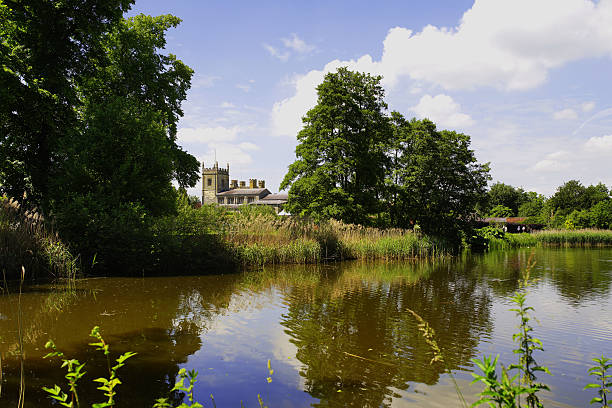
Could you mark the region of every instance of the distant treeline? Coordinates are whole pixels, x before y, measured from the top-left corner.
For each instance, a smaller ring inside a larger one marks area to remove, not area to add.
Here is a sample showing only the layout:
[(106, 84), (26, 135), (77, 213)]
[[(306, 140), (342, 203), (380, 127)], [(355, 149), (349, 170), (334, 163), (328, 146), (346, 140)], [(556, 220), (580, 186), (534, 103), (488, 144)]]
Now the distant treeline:
[(602, 183), (586, 187), (576, 180), (570, 180), (557, 188), (556, 192), (550, 197), (530, 191), (526, 192), (521, 188), (517, 188), (500, 182), (493, 184), (487, 194), (487, 203), (479, 210), (482, 215), (493, 217), (527, 217), (525, 223), (544, 225), (549, 228), (566, 229), (589, 228), (612, 229), (612, 190)]

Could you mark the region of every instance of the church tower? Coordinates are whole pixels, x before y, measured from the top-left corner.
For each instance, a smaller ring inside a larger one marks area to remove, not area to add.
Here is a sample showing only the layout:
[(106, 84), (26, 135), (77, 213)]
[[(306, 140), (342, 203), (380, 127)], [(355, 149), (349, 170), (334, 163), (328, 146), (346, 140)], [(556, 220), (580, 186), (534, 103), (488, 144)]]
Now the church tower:
[(210, 168), (206, 168), (203, 161), (202, 164), (202, 204), (206, 204), (217, 203), (217, 199), (216, 195), (221, 192), (225, 191), (229, 189), (229, 163), (227, 164), (227, 168), (219, 168), (218, 162), (215, 162), (214, 166)]

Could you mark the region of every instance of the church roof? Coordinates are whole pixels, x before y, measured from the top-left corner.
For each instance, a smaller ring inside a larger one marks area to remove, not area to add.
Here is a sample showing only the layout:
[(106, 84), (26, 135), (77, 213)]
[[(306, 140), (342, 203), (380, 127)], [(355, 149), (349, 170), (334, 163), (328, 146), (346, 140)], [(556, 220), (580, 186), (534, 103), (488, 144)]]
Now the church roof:
[(288, 199), (288, 194), (286, 193), (277, 193), (275, 194), (270, 194), (261, 199), (262, 200), (282, 200), (287, 201)]
[(248, 195), (257, 195), (259, 196), (263, 194), (267, 196), (270, 196), (270, 191), (265, 188), (236, 188), (238, 189), (233, 189), (218, 193), (217, 192), (217, 196), (225, 196)]

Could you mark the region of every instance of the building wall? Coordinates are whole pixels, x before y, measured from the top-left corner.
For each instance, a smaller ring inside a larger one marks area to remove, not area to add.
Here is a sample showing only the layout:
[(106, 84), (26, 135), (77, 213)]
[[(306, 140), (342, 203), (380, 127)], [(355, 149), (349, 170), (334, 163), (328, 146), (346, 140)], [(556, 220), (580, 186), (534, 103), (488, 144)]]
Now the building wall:
[(205, 168), (203, 165), (202, 172), (202, 204), (208, 204), (217, 203), (216, 194), (229, 189), (229, 165), (228, 169), (218, 168), (218, 164), (216, 162), (213, 168)]

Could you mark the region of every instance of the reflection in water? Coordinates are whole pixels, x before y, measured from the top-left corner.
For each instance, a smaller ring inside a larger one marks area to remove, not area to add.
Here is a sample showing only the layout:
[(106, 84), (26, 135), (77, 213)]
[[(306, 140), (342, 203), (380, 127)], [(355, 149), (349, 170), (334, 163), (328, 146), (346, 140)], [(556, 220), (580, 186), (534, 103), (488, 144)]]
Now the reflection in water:
[[(39, 387), (65, 383), (58, 361), (43, 360), (45, 340), (52, 338), (65, 355), (87, 362), (88, 379), (105, 375), (105, 361), (101, 353), (88, 346), (91, 327), (99, 324), (114, 356), (129, 350), (139, 353), (120, 370), (119, 406), (151, 406), (155, 398), (167, 396), (181, 367), (201, 371), (195, 394), (203, 399), (212, 392), (219, 406), (238, 406), (243, 399), (247, 406), (257, 406), (256, 397), (260, 392), (269, 406), (396, 406), (400, 397), (402, 406), (442, 405), (456, 398), (441, 365), (430, 365), (431, 351), (419, 333), (408, 308), (418, 313), (434, 328), (449, 368), (467, 380), (466, 370), (472, 370), (470, 359), (484, 354), (501, 353), (504, 360), (513, 359), (511, 337), (516, 323), (507, 301), (532, 250), (520, 250), (459, 257), (455, 259), (428, 263), (344, 263), (331, 265), (281, 267), (241, 274), (201, 277), (93, 279), (79, 282), (76, 292), (46, 285), (28, 288), (22, 297), (24, 346), (26, 357), (26, 407), (51, 406)], [(531, 275), (539, 281), (529, 298), (543, 324), (535, 330), (544, 341), (546, 352), (540, 362), (563, 374), (551, 378), (553, 393), (548, 397), (557, 404), (580, 405), (591, 398), (581, 392), (589, 359), (610, 348), (612, 324), (610, 287), (612, 279), (612, 249), (536, 249), (537, 266)], [(0, 296), (0, 349), (4, 378), (0, 406), (12, 406), (16, 403), (19, 377), (18, 361), (17, 300), (15, 294)], [(101, 395), (89, 380), (81, 383), (83, 396)], [(271, 385), (266, 382), (266, 359), (271, 359), (275, 372)], [(171, 398), (178, 403), (182, 395), (174, 394)]]
[[(406, 308), (414, 310), (430, 323), (437, 334), (449, 368), (454, 369), (470, 365), (469, 360), (476, 356), (476, 348), (482, 333), (490, 330), (490, 297), (475, 281), (453, 271), (449, 263), (426, 268), (429, 279), (415, 279), (414, 271), (402, 277), (406, 270), (396, 265), (366, 265), (352, 265), (330, 279), (329, 284), (314, 288), (296, 288), (287, 295), (288, 310), (282, 321), (298, 350), (297, 357), (304, 367), (299, 372), (306, 380), (306, 391), (322, 401), (316, 406), (372, 406), (389, 405), (394, 392), (391, 388), (406, 389), (409, 382), (436, 384), (445, 367), (439, 364), (430, 365), (431, 351), (417, 330), (416, 323)], [(364, 276), (374, 268), (385, 268), (384, 274), (394, 277), (387, 280), (366, 280), (354, 278)]]

